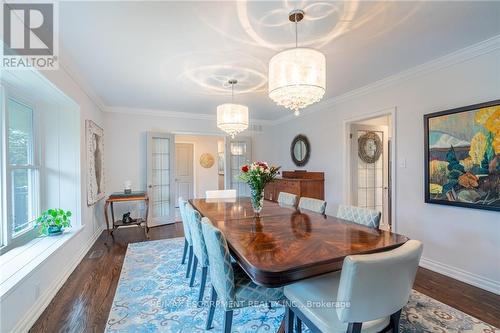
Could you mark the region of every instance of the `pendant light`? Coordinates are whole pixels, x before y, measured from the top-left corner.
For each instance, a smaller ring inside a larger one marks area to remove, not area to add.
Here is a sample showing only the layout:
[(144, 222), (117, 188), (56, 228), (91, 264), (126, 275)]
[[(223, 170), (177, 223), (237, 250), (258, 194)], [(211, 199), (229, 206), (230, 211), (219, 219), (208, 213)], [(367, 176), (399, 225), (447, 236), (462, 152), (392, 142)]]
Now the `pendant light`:
[(299, 115), (299, 110), (304, 108), (321, 100), (325, 94), (326, 88), (326, 59), (323, 53), (310, 48), (298, 47), (298, 40), (297, 25), (304, 17), (304, 11), (300, 10), (292, 10), (289, 15), (289, 20), (295, 23), (296, 47), (292, 49), (285, 50), (272, 57), (269, 63), (269, 97), (277, 104), (293, 111), (295, 115)]
[(232, 79), (227, 82), (231, 85), (232, 99), (231, 103), (227, 103), (217, 106), (217, 127), (229, 134), (233, 138), (239, 133), (247, 129), (248, 128), (249, 120), (248, 107), (243, 105), (238, 104), (234, 104), (234, 86), (238, 81), (234, 79)]

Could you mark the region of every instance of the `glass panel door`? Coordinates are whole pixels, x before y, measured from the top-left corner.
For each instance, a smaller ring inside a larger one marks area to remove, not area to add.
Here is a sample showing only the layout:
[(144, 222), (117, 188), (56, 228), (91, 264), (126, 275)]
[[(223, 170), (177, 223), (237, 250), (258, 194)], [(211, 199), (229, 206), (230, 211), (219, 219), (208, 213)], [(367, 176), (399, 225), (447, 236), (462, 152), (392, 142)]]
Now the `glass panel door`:
[[(375, 210), (381, 212), (381, 227), (388, 228), (388, 208), (389, 204), (388, 191), (388, 176), (389, 172), (388, 157), (388, 130), (387, 126), (376, 126), (353, 124), (351, 128), (351, 167), (350, 171), (351, 175), (351, 196), (350, 201), (352, 205)], [(368, 163), (359, 157), (358, 150), (358, 139), (369, 132), (375, 133), (379, 138), (382, 145), (382, 152), (379, 158), (373, 163)]]
[(225, 185), (226, 189), (237, 189), (237, 196), (250, 196), (250, 189), (247, 184), (238, 180), (237, 177), (240, 174), (241, 166), (251, 162), (251, 139), (245, 137), (237, 138), (232, 139), (230, 138), (226, 138), (226, 148), (225, 152), (226, 156), (226, 174)]
[(175, 222), (174, 202), (172, 192), (172, 181), (173, 171), (171, 168), (174, 155), (173, 143), (173, 139), (172, 135), (163, 133), (148, 133), (148, 184), (150, 204), (150, 218), (149, 226), (153, 226), (171, 223)]

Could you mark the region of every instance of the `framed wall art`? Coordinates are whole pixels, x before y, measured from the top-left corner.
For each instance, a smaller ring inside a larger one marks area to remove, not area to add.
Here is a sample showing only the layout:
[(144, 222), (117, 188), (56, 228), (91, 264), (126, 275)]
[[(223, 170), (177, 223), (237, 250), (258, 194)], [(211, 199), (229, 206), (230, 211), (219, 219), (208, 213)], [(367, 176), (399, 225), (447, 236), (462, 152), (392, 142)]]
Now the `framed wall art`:
[(87, 168), (87, 205), (91, 206), (103, 198), (105, 193), (104, 184), (104, 172), (103, 168), (104, 166), (103, 143), (103, 129), (91, 120), (86, 120), (86, 146)]
[(488, 102), (424, 115), (425, 141), (425, 202), (430, 203), (458, 206), (472, 208), (500, 211), (500, 100)]

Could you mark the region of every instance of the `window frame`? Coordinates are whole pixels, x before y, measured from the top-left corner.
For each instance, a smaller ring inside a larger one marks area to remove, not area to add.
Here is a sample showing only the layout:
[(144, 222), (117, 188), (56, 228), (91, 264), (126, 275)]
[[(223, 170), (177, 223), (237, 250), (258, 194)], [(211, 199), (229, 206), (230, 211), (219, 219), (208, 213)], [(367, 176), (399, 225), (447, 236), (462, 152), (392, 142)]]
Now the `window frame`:
[[(42, 165), (41, 160), (40, 123), (40, 119), (35, 102), (25, 97), (10, 87), (2, 85), (1, 98), (1, 107), (3, 111), (1, 133), (2, 154), (1, 158), (2, 180), (2, 188), (3, 190), (1, 195), (2, 219), (6, 223), (2, 223), (0, 234), (1, 239), (0, 244), (0, 255), (14, 248), (22, 245), (37, 237), (37, 231), (31, 226), (21, 231), (14, 235), (13, 228), (12, 183), (12, 172), (17, 169), (24, 170), (35, 170), (34, 183), (34, 198), (33, 207), (35, 219), (40, 214), (41, 204), (41, 195), (42, 191), (41, 180)], [(7, 106), (9, 99), (15, 102), (25, 106), (32, 110), (32, 122), (31, 163), (23, 165), (11, 165), (9, 159), (9, 145), (8, 136), (9, 118)], [(35, 220), (29, 222), (34, 222)]]

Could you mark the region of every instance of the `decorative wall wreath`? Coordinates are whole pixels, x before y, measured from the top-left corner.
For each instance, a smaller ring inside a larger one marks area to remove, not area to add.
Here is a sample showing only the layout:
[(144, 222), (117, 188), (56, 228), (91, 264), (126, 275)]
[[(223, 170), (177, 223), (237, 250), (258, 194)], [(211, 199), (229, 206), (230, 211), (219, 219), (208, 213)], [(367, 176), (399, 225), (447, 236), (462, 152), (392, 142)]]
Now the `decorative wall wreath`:
[(379, 159), (383, 149), (382, 142), (379, 137), (375, 132), (368, 132), (358, 138), (358, 156), (365, 162), (370, 164), (375, 163)]

